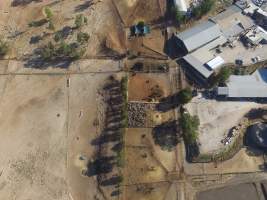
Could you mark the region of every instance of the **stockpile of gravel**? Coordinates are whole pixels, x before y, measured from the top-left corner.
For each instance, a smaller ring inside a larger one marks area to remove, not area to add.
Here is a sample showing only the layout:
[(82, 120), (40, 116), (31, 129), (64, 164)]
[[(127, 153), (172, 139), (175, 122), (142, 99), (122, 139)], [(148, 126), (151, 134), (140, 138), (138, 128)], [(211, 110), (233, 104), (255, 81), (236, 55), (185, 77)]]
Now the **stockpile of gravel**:
[(128, 126), (131, 127), (143, 127), (145, 126), (146, 116), (146, 108), (145, 104), (139, 103), (128, 103)]

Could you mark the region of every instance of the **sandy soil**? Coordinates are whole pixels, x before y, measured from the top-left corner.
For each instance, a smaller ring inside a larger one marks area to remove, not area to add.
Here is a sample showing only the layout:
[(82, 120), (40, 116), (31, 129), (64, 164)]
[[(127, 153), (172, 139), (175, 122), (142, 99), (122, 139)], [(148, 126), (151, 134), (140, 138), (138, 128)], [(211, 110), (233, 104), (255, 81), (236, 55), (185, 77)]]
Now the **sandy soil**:
[(260, 167), (264, 162), (262, 156), (255, 157), (251, 156), (248, 155), (245, 148), (244, 148), (240, 151), (231, 159), (221, 163), (218, 163), (216, 168), (214, 163), (194, 164), (185, 162), (184, 165), (185, 170), (187, 174), (204, 174), (202, 173), (209, 174), (213, 174), (230, 173), (251, 172), (260, 171)]
[(66, 161), (67, 157), (67, 134), (66, 136), (67, 128), (67, 104), (66, 81), (65, 77), (55, 76), (2, 76), (0, 80), (1, 88), (0, 119), (0, 133), (1, 137), (0, 144), (0, 171), (1, 169), (0, 184), (2, 185), (0, 193), (0, 199), (37, 199), (44, 200), (51, 199), (65, 200), (69, 199), (67, 181)]
[(228, 187), (211, 190), (204, 192), (198, 194), (197, 199), (198, 200), (213, 200), (216, 195), (216, 197), (217, 200), (222, 200), (226, 199), (231, 200), (237, 200), (235, 199), (242, 200), (252, 200), (250, 199), (258, 200), (259, 198), (257, 191), (254, 184), (250, 183), (252, 184), (247, 183), (249, 184), (242, 184), (234, 186), (230, 186)]
[(246, 113), (253, 108), (257, 108), (262, 106), (262, 104), (258, 104), (253, 102), (220, 102), (213, 100), (209, 100), (201, 98), (195, 97), (193, 101), (186, 105), (189, 112), (193, 115), (197, 115), (200, 120), (199, 135), (199, 140), (201, 144), (200, 149), (201, 153), (209, 153), (217, 150), (223, 147), (221, 140), (225, 138), (231, 128), (237, 125)]
[[(125, 45), (125, 33), (122, 24), (114, 7), (110, 0), (106, 1), (98, 1), (94, 0), (92, 5), (84, 9), (79, 9), (85, 2), (72, 0), (68, 1), (59, 1), (56, 3), (51, 3), (55, 1), (44, 1), (40, 3), (32, 3), (25, 6), (10, 7), (11, 0), (7, 0), (0, 8), (0, 34), (5, 36), (6, 40), (10, 43), (11, 48), (8, 57), (21, 59), (23, 55), (27, 55), (32, 54), (33, 50), (53, 39), (53, 31), (48, 30), (46, 25), (39, 27), (29, 27), (28, 24), (33, 21), (40, 20), (44, 18), (42, 10), (45, 6), (49, 6), (54, 14), (53, 19), (52, 18), (55, 27), (55, 31), (61, 30), (65, 26), (74, 27), (74, 22), (75, 16), (82, 13), (87, 17), (89, 26), (82, 26), (81, 31), (88, 33), (91, 36), (86, 48), (86, 56), (91, 56), (102, 55), (103, 45), (107, 40), (109, 45), (115, 52), (124, 53), (126, 48)], [(36, 44), (30, 44), (29, 42), (32, 36), (40, 36), (46, 33), (50, 34)], [(73, 40), (69, 35), (67, 41)], [(12, 13), (18, 13), (15, 15)], [(75, 38), (75, 32), (74, 34), (74, 40)]]

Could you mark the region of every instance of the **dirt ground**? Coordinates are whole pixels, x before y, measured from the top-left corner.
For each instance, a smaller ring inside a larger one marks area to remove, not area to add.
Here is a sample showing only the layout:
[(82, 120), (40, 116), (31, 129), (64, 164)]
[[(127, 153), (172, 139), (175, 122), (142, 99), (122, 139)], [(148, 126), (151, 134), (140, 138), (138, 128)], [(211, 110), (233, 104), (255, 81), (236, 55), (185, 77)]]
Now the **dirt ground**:
[(235, 199), (242, 200), (252, 200), (250, 199), (256, 200), (260, 199), (256, 188), (254, 184), (252, 183), (245, 183), (247, 184), (243, 184), (216, 189), (204, 192), (198, 194), (197, 199), (198, 200), (213, 200), (215, 195), (217, 200), (222, 200), (226, 199), (231, 200), (237, 200)]
[(197, 174), (213, 174), (232, 173), (236, 173), (261, 171), (260, 167), (263, 165), (264, 161), (262, 156), (249, 156), (247, 153), (245, 148), (243, 148), (231, 159), (228, 160), (221, 163), (217, 163), (217, 166), (213, 163), (193, 163), (195, 164), (185, 162), (184, 164), (185, 172), (192, 175)]
[(164, 15), (165, 9), (165, 4), (166, 3), (161, 0), (148, 0), (144, 1), (132, 0), (114, 0), (115, 5), (116, 4), (118, 11), (120, 14), (126, 26), (131, 26), (131, 25), (140, 21), (150, 22), (156, 20), (162, 16)]
[(147, 100), (149, 96), (152, 92), (152, 88), (158, 87), (162, 92), (162, 97), (166, 97), (166, 96), (170, 95), (171, 91), (169, 79), (167, 74), (159, 74), (153, 73), (147, 74), (142, 73), (138, 73), (136, 74), (131, 76), (129, 80), (129, 86), (128, 90), (129, 92), (129, 101), (147, 101)]
[[(74, 25), (75, 16), (82, 13), (86, 16), (90, 25), (82, 27), (81, 31), (88, 33), (90, 38), (86, 47), (86, 56), (96, 56), (103, 55), (103, 44), (105, 43), (115, 51), (119, 53), (124, 53), (126, 49), (125, 44), (125, 36), (124, 29), (114, 6), (110, 0), (106, 1), (96, 1), (98, 0), (91, 1), (92, 5), (87, 6), (86, 2), (73, 0), (67, 1), (59, 1), (55, 2), (51, 0), (37, 3), (31, 3), (25, 6), (10, 7), (12, 0), (8, 0), (1, 2), (0, 13), (0, 34), (4, 36), (9, 43), (11, 47), (9, 54), (9, 58), (16, 58), (21, 59), (26, 55), (31, 55), (35, 49), (45, 44), (49, 41), (53, 40), (54, 32), (60, 30), (64, 27), (73, 27)], [(55, 31), (48, 30), (46, 25), (39, 27), (29, 27), (28, 24), (33, 21), (40, 20), (44, 18), (42, 10), (45, 6), (49, 6), (53, 13), (53, 20), (55, 28)], [(41, 36), (45, 34), (48, 35), (45, 37), (36, 44), (29, 43), (32, 36)], [(70, 35), (67, 40), (68, 41), (72, 40)]]
[(124, 196), (128, 199), (156, 199), (160, 200), (165, 199), (167, 194), (171, 196), (176, 192), (176, 188), (172, 188), (170, 192), (170, 184), (167, 179), (167, 173), (170, 172), (175, 171), (176, 167), (176, 156), (175, 151), (163, 151), (159, 146), (155, 145), (151, 133), (152, 129), (144, 128), (129, 128), (126, 133), (125, 143), (126, 147), (126, 163), (124, 171), (125, 183), (126, 184)]
[(1, 76), (1, 94), (0, 117), (1, 121), (0, 128), (1, 135), (0, 146), (0, 171), (1, 169), (0, 184), (2, 185), (0, 193), (0, 199), (55, 199), (62, 200), (69, 199), (67, 172), (67, 123), (66, 125), (68, 115), (67, 106), (66, 78), (59, 76), (30, 76)]
[[(1, 137), (0, 146), (1, 151), (0, 156), (0, 183), (1, 187), (0, 195), (0, 199), (30, 199), (63, 200), (76, 199), (80, 200), (97, 198), (102, 200), (102, 196), (97, 189), (95, 177), (86, 177), (82, 176), (82, 170), (86, 169), (87, 161), (91, 159), (95, 151), (95, 146), (91, 146), (91, 140), (95, 139), (102, 126), (95, 126), (94, 123), (97, 118), (101, 122), (102, 111), (101, 88), (107, 78), (111, 73), (92, 73), (96, 69), (107, 66), (116, 71), (118, 67), (118, 62), (102, 61), (91, 61), (86, 64), (81, 64), (82, 69), (88, 72), (78, 73), (77, 69), (71, 72), (75, 73), (68, 75), (66, 70), (60, 70), (55, 73), (56, 69), (50, 69), (42, 71), (23, 69), (18, 61), (12, 64), (2, 60), (3, 68), (0, 69), (8, 75), (0, 75), (0, 117), (1, 121), (0, 126)], [(83, 160), (79, 159), (83, 156)]]
[(220, 141), (226, 137), (230, 129), (237, 125), (247, 112), (254, 108), (258, 108), (263, 106), (262, 104), (258, 104), (253, 102), (222, 102), (196, 97), (189, 104), (185, 105), (191, 115), (198, 115), (200, 120), (199, 135), (199, 140), (201, 144), (200, 149), (201, 153), (210, 153), (224, 147)]

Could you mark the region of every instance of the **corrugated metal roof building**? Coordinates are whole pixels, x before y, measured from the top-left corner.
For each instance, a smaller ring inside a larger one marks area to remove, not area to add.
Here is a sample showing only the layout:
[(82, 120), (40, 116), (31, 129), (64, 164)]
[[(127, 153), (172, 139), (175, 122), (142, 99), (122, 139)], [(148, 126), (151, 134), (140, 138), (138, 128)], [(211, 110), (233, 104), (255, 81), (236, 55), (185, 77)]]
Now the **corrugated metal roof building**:
[(220, 28), (217, 24), (209, 20), (208, 20), (192, 28), (178, 34), (175, 35), (178, 39), (178, 45), (183, 47), (187, 52), (191, 52), (205, 45), (218, 38), (222, 35)]
[(217, 90), (217, 94), (221, 96), (225, 96), (231, 98), (267, 98), (267, 69), (260, 69), (256, 71), (251, 75), (238, 76), (236, 75), (231, 75), (227, 84), (227, 87), (218, 87)]

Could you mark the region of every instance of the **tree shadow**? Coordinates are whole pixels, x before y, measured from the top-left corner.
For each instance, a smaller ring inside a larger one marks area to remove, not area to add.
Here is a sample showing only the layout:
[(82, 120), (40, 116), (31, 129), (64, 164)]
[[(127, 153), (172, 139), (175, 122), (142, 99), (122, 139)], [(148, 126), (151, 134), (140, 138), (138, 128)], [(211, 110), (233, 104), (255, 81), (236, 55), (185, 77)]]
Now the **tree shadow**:
[(84, 2), (84, 3), (77, 6), (76, 6), (74, 11), (77, 12), (82, 12), (94, 5), (96, 3), (92, 0), (88, 0)]
[(157, 110), (162, 112), (166, 112), (175, 108), (179, 107), (181, 104), (179, 98), (179, 94), (177, 93), (172, 95), (171, 95), (167, 97), (162, 98), (158, 104), (157, 104), (156, 108)]
[(113, 168), (115, 161), (115, 157), (113, 156), (102, 156), (104, 157), (100, 157), (93, 161), (88, 163), (87, 168), (87, 172), (84, 174), (87, 176), (92, 176), (107, 173), (111, 172), (113, 169)]
[(162, 149), (162, 150), (166, 150), (171, 151), (178, 143), (180, 139), (180, 135), (178, 134), (177, 125), (177, 121), (173, 120), (174, 121), (169, 121), (157, 126), (153, 128), (152, 133), (152, 134), (155, 144), (159, 145)]
[(117, 131), (111, 134), (105, 134), (105, 133), (93, 140), (91, 142), (92, 145), (101, 145), (105, 143), (114, 142), (119, 141), (121, 136), (119, 132), (120, 131), (116, 129)]
[(39, 35), (35, 36), (32, 36), (29, 42), (29, 44), (35, 44), (39, 43), (40, 40), (42, 40), (42, 37)]
[(111, 195), (113, 198), (114, 196), (118, 196), (122, 193), (121, 192), (120, 190), (116, 190), (112, 192)]
[(42, 0), (13, 0), (11, 4), (12, 7), (20, 6), (24, 6), (29, 4), (33, 2), (38, 3), (38, 2), (42, 2)]
[(52, 61), (46, 61), (42, 59), (38, 55), (34, 54), (35, 55), (31, 55), (29, 58), (25, 59), (26, 63), (25, 62), (24, 67), (29, 68), (43, 69), (47, 69), (48, 67), (57, 68), (67, 69), (73, 61), (74, 60), (62, 58), (55, 59)]
[(102, 186), (106, 186), (117, 185), (123, 181), (123, 178), (120, 176), (116, 176), (112, 177), (108, 179), (101, 181), (100, 180), (100, 185)]
[(63, 39), (67, 39), (67, 37), (73, 33), (73, 28), (69, 26), (66, 26), (64, 27), (60, 30), (55, 33), (55, 37), (54, 38), (56, 42), (57, 42)]

